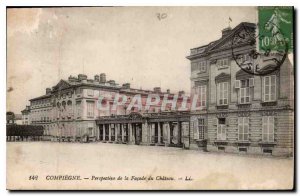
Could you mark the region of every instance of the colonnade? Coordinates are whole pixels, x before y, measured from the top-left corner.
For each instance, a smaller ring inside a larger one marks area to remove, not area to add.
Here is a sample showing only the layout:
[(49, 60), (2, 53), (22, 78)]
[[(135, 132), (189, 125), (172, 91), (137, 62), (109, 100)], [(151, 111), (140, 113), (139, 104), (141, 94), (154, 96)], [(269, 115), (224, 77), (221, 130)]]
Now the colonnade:
[(150, 145), (165, 145), (167, 146), (172, 145), (177, 146), (181, 146), (183, 142), (182, 139), (182, 129), (181, 122), (177, 121), (176, 122), (172, 121), (168, 122), (149, 122), (141, 122), (137, 123), (133, 122), (125, 123), (112, 123), (98, 124), (97, 139), (99, 141), (111, 143), (135, 144)]

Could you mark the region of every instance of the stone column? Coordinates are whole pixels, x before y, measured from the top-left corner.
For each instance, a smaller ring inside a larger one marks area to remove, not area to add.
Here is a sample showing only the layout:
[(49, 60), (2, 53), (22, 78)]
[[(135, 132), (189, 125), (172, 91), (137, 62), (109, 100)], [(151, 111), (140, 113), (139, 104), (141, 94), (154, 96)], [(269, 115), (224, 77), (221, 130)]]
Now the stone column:
[(178, 121), (178, 144), (181, 144), (182, 143), (181, 139), (182, 137), (182, 133), (181, 122)]
[(170, 144), (171, 142), (171, 135), (170, 124), (168, 123), (166, 124), (167, 134), (167, 143)]
[(123, 132), (125, 132), (124, 128), (124, 124), (121, 124), (121, 130), (122, 138), (122, 142), (126, 142), (124, 140), (125, 133)]
[(105, 124), (103, 124), (103, 141), (105, 141)]
[(116, 124), (114, 125), (115, 129), (115, 142), (119, 141), (118, 140), (118, 133), (119, 129), (118, 125), (120, 124)]
[(151, 123), (150, 126), (150, 141), (151, 143), (155, 143), (155, 123)]
[(128, 123), (128, 128), (129, 140), (128, 138), (130, 144), (132, 141), (132, 127), (130, 123)]
[(146, 126), (147, 138), (147, 142), (150, 146), (151, 140), (151, 130), (150, 132), (151, 125), (150, 127), (147, 121), (146, 122)]
[(96, 123), (96, 131), (97, 129), (96, 140), (98, 140), (99, 142), (100, 138), (100, 125), (97, 125)]
[(134, 131), (136, 131), (136, 127), (133, 126), (135, 126), (134, 122), (132, 125), (131, 123), (131, 142), (134, 143), (135, 143), (135, 138), (136, 140), (135, 136)]
[(109, 141), (111, 141), (111, 124), (109, 124)]
[(161, 131), (160, 122), (158, 122), (158, 144), (161, 144)]
[(147, 122), (146, 122), (142, 124), (142, 142), (145, 144), (149, 143), (148, 142), (148, 126)]

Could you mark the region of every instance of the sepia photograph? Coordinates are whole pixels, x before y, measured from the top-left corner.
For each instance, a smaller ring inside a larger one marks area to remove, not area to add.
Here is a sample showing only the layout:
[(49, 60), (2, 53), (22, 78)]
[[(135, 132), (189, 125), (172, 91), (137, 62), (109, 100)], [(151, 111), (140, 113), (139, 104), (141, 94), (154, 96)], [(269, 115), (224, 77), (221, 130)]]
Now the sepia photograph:
[(114, 6), (110, 7), (6, 7), (6, 145), (6, 190), (13, 190), (295, 190), (295, 112), (294, 23), (294, 7), (284, 6), (176, 6)]

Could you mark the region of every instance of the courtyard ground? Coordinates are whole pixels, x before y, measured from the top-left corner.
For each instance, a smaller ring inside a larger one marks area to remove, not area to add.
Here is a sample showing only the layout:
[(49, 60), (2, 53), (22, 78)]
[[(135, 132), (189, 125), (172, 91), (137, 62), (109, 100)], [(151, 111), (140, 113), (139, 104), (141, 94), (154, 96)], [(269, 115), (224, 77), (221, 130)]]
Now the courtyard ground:
[[(43, 142), (7, 142), (7, 188), (10, 189), (291, 189), (293, 186), (293, 158), (281, 158), (212, 153), (207, 153), (198, 151), (167, 147), (126, 145), (102, 143), (65, 143)], [(65, 179), (53, 179), (68, 175)]]

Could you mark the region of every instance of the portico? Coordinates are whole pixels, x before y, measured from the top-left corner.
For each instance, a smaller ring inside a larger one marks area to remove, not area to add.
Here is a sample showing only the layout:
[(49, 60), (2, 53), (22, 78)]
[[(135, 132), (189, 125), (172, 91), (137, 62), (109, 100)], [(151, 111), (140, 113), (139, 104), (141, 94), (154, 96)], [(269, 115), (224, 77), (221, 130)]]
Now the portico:
[(181, 113), (167, 113), (158, 113), (146, 114), (142, 115), (138, 113), (132, 113), (129, 115), (119, 115), (115, 116), (103, 117), (99, 118), (96, 122), (98, 128), (97, 133), (97, 140), (102, 142), (109, 143), (127, 144), (146, 145), (169, 146), (178, 147), (182, 147), (189, 148), (189, 118), (188, 114), (185, 115)]

